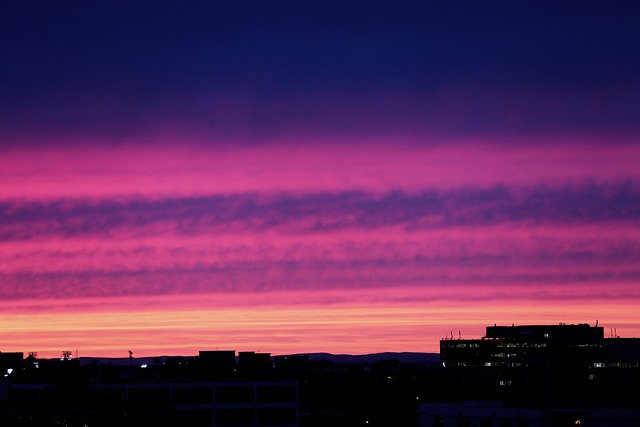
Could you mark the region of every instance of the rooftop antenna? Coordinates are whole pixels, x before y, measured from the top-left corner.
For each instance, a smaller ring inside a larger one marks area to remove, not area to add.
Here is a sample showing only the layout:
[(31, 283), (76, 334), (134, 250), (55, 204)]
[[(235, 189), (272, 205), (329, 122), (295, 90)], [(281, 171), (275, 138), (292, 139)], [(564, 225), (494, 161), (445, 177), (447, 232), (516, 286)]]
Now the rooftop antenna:
[(458, 338), (460, 341), (461, 337), (461, 332), (459, 329), (459, 338)]

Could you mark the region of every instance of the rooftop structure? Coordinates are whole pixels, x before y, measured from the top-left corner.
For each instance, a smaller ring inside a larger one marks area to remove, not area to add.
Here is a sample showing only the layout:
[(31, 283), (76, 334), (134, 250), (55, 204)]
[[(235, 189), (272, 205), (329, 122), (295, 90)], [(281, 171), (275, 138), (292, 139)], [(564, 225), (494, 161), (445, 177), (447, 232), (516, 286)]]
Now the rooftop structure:
[(569, 340), (598, 340), (604, 338), (604, 328), (587, 324), (577, 324), (577, 325), (561, 323), (557, 325), (534, 325), (490, 326), (486, 327), (486, 333), (485, 338), (490, 339), (536, 340), (544, 339)]

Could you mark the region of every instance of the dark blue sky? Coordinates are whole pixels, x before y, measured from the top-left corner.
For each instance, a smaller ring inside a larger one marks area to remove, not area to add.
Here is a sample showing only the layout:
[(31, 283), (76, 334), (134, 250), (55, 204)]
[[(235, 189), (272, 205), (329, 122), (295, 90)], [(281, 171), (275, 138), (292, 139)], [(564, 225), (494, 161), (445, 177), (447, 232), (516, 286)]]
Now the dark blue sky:
[[(396, 132), (401, 128), (449, 133), (452, 126), (462, 133), (503, 132), (537, 132), (606, 127), (636, 134), (640, 109), (640, 5), (636, 2), (410, 2), (237, 2), (124, 2), (74, 3), (6, 1), (0, 7), (0, 125), (11, 134), (75, 132), (86, 136), (94, 132), (126, 135), (160, 120), (207, 128), (221, 134), (277, 134), (297, 126), (330, 132), (360, 131), (376, 122), (375, 132)], [(335, 111), (345, 107), (359, 111), (347, 120)], [(236, 110), (231, 116), (221, 113), (231, 103)]]

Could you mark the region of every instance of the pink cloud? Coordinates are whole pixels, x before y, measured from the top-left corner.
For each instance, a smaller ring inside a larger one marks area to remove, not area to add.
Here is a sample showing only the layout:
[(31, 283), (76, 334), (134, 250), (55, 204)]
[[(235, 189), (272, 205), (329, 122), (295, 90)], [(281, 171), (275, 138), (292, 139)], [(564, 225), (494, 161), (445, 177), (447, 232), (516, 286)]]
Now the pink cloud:
[(182, 147), (135, 144), (111, 147), (98, 145), (25, 148), (7, 149), (0, 159), (0, 198), (46, 199), (64, 197), (111, 197), (127, 195), (143, 195), (148, 197), (201, 195), (240, 192), (304, 192), (358, 190), (388, 191), (396, 188), (409, 191), (470, 186), (492, 186), (497, 184), (522, 185), (581, 182), (587, 179), (602, 181), (640, 178), (636, 163), (640, 157), (640, 147), (632, 144), (607, 145), (595, 143), (540, 142), (527, 144), (505, 140), (500, 143), (479, 140), (467, 141), (443, 141), (421, 145), (403, 140), (385, 142), (373, 139), (346, 145), (298, 143), (294, 140), (272, 145), (210, 147), (204, 144), (186, 144)]
[[(229, 145), (219, 149), (193, 143), (183, 146), (123, 145), (109, 148), (104, 145), (5, 150), (0, 160), (0, 265), (1, 321), (6, 338), (3, 350), (59, 352), (56, 346), (118, 356), (125, 345), (142, 354), (173, 353), (194, 354), (201, 349), (221, 347), (281, 353), (303, 351), (364, 352), (398, 350), (437, 351), (437, 340), (452, 330), (479, 337), (487, 324), (607, 321), (640, 335), (637, 315), (640, 245), (638, 226), (638, 147), (620, 143), (611, 146), (565, 142), (538, 146), (501, 143), (387, 143), (362, 141), (352, 146), (287, 143), (279, 145)], [(224, 324), (211, 323), (224, 317)]]

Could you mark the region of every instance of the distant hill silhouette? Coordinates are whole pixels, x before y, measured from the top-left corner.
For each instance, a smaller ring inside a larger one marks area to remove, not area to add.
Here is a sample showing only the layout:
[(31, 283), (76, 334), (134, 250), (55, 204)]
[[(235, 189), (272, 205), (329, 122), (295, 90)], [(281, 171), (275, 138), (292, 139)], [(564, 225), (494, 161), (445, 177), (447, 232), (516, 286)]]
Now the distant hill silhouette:
[[(365, 364), (393, 360), (402, 363), (438, 363), (440, 359), (440, 355), (436, 353), (406, 352), (388, 352), (359, 355), (341, 354), (335, 354), (323, 352), (317, 353), (303, 353), (293, 354), (289, 356), (308, 356), (309, 360), (314, 361), (330, 361), (337, 364)], [(131, 362), (128, 357), (117, 358), (97, 357), (79, 357), (81, 365), (85, 365), (95, 363), (110, 363), (115, 366), (123, 366), (132, 363), (135, 367), (144, 364), (152, 365), (154, 358), (163, 360), (161, 361), (175, 357), (183, 357), (187, 359), (191, 359), (195, 356), (160, 356), (156, 357), (148, 357), (134, 358)]]
[(437, 363), (440, 359), (440, 355), (436, 353), (406, 352), (385, 352), (360, 355), (321, 353), (308, 353), (309, 360), (317, 361), (318, 360), (325, 360), (340, 364), (364, 364), (391, 360), (398, 361), (402, 363)]

